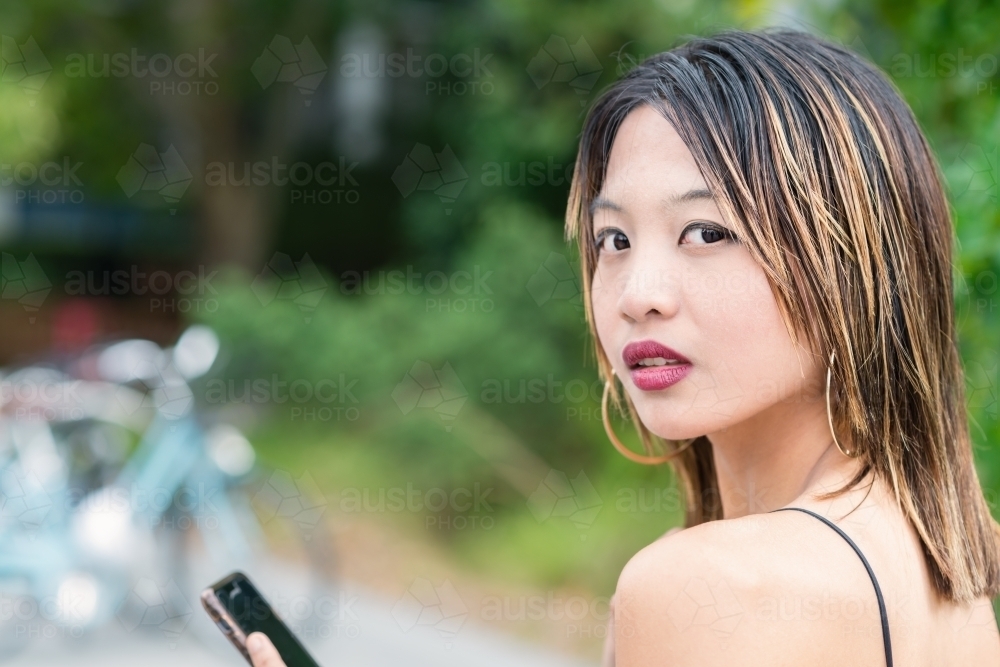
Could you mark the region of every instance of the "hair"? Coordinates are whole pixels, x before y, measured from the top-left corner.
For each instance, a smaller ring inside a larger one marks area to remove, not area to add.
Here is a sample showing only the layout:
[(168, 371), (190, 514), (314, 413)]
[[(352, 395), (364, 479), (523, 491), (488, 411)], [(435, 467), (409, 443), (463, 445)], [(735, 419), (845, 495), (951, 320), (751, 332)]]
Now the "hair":
[[(935, 587), (948, 600), (966, 602), (1000, 593), (1000, 528), (991, 516), (975, 470), (965, 408), (963, 372), (957, 346), (952, 294), (952, 222), (938, 166), (914, 116), (891, 82), (875, 67), (843, 47), (804, 32), (778, 28), (756, 32), (730, 31), (693, 39), (669, 51), (648, 58), (603, 92), (591, 107), (584, 124), (567, 208), (566, 235), (580, 247), (586, 314), (602, 379), (610, 382), (616, 405), (620, 400), (609, 361), (597, 338), (590, 292), (598, 255), (592, 241), (591, 204), (601, 189), (613, 140), (627, 113), (645, 104), (655, 109), (671, 123), (692, 154), (721, 211), (766, 275), (786, 327), (795, 343), (803, 331), (811, 349), (835, 354), (830, 387), (834, 433), (848, 433), (861, 465), (856, 476), (826, 498), (854, 489), (870, 473), (886, 482), (919, 535)], [(670, 461), (686, 493), (686, 526), (723, 518), (711, 443), (702, 435)], [(646, 452), (677, 447), (654, 436), (640, 421), (630, 399), (624, 396)]]

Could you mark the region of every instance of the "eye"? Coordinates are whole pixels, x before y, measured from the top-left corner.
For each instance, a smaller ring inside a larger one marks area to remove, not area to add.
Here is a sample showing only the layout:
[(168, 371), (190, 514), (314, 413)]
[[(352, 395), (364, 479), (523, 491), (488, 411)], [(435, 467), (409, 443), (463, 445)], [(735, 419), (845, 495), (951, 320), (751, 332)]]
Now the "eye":
[(612, 252), (624, 250), (630, 247), (629, 239), (621, 230), (613, 228), (607, 228), (597, 233), (594, 243), (598, 253), (605, 252)]
[(711, 245), (725, 240), (736, 241), (737, 239), (734, 233), (728, 229), (720, 226), (708, 223), (696, 223), (687, 227), (682, 233), (681, 238), (683, 239), (689, 236), (696, 238), (700, 235), (692, 235), (688, 232), (700, 232), (701, 241), (694, 241), (685, 243), (689, 245)]

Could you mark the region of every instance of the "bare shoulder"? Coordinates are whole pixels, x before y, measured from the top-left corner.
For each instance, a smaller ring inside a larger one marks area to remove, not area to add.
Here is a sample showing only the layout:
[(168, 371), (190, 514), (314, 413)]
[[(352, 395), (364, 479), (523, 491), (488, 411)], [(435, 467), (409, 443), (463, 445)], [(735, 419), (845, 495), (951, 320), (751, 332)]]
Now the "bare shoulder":
[[(817, 665), (843, 658), (843, 628), (823, 620), (822, 607), (823, 600), (861, 599), (865, 592), (854, 575), (832, 561), (828, 568), (822, 552), (830, 544), (820, 532), (820, 540), (811, 540), (814, 526), (804, 524), (790, 513), (782, 512), (707, 523), (662, 537), (636, 554), (621, 572), (616, 592), (615, 631), (617, 667), (634, 667), (658, 664), (685, 665), (771, 665), (784, 662)], [(804, 608), (803, 603), (816, 603), (818, 614)], [(868, 633), (859, 643), (871, 643), (874, 638)], [(856, 647), (860, 638), (852, 637), (851, 641)]]

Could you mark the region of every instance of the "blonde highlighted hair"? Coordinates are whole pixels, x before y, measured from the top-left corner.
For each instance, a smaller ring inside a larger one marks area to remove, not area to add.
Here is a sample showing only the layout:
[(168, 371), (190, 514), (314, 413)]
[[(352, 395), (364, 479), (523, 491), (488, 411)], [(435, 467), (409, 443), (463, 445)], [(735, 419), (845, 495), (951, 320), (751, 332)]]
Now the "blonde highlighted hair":
[[(975, 470), (965, 408), (964, 377), (957, 346), (952, 292), (953, 227), (939, 169), (913, 114), (889, 80), (876, 68), (843, 47), (806, 33), (783, 29), (754, 32), (730, 31), (691, 41), (646, 60), (601, 94), (590, 109), (582, 133), (567, 212), (566, 233), (580, 245), (586, 312), (602, 377), (612, 379), (610, 364), (596, 337), (590, 293), (597, 257), (592, 242), (591, 203), (600, 191), (614, 137), (626, 114), (644, 104), (656, 109), (673, 125), (693, 155), (721, 211), (768, 278), (784, 322), (794, 340), (804, 331), (809, 347), (828, 359), (835, 352), (830, 389), (835, 433), (848, 435), (862, 462), (860, 473), (836, 494), (856, 486), (870, 471), (887, 483), (919, 535), (936, 588), (947, 599), (965, 602), (1000, 593), (1000, 526), (992, 519)], [(722, 518), (711, 445), (702, 435), (671, 462), (687, 494), (687, 526)], [(644, 428), (626, 395), (625, 400), (647, 452), (672, 448)]]

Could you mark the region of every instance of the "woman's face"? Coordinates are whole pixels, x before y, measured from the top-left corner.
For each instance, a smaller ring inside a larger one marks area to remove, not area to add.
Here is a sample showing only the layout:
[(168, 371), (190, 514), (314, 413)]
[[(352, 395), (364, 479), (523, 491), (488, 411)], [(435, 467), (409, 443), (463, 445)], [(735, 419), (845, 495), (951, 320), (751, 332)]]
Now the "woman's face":
[(593, 205), (593, 238), (599, 249), (592, 294), (595, 323), (601, 345), (647, 428), (660, 437), (676, 440), (712, 434), (754, 417), (782, 414), (800, 398), (823, 396), (825, 365), (803, 349), (795, 346), (785, 328), (765, 274), (722, 217), (691, 154), (671, 124), (652, 108), (643, 105), (627, 115), (612, 146), (604, 186)]

